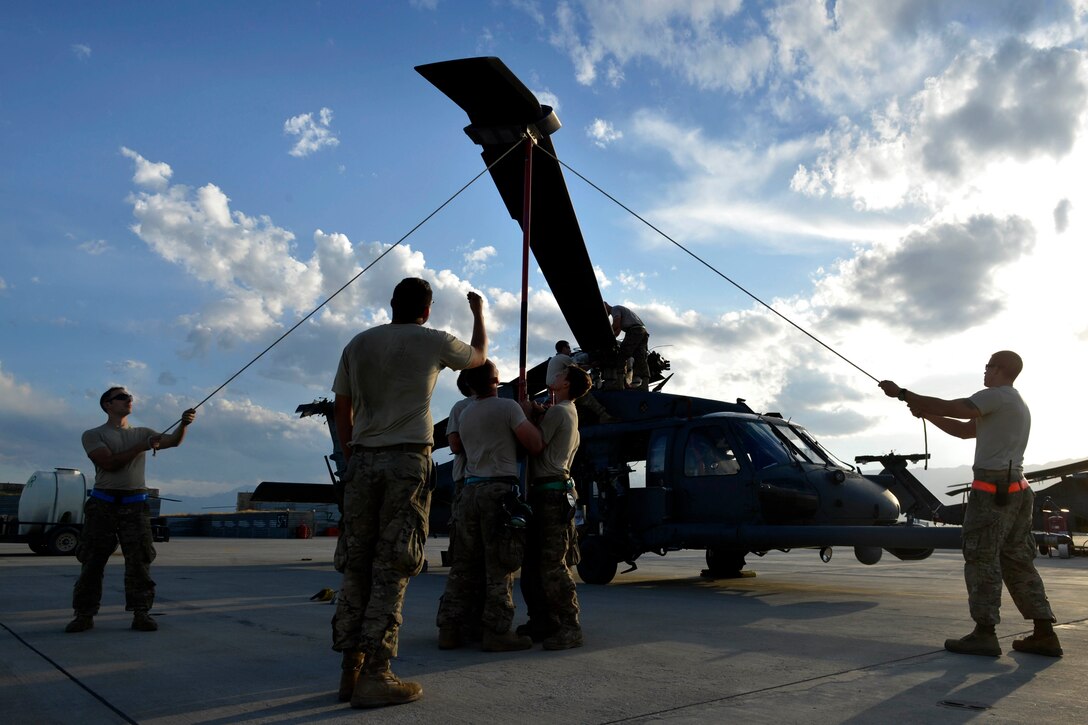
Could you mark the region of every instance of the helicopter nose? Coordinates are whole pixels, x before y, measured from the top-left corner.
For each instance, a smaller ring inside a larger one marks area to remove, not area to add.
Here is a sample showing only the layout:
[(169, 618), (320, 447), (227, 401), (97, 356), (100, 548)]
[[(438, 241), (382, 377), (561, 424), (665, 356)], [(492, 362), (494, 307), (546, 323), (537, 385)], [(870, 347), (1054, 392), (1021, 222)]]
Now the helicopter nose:
[(873, 511), (874, 519), (879, 523), (893, 523), (897, 521), (900, 515), (900, 504), (894, 495), (889, 491), (881, 489), (875, 499), (873, 505)]

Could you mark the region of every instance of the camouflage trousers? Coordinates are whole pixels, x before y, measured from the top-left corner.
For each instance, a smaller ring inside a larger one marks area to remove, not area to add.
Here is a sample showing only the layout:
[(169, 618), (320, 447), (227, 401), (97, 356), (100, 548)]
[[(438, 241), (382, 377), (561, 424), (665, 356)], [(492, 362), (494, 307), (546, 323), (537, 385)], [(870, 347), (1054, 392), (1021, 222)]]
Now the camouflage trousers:
[[(493, 482), (465, 485), (454, 511), (455, 546), (451, 548), (451, 565), (444, 593), (440, 601), (437, 623), (440, 628), (463, 628), (471, 626), (477, 616), (485, 629), (500, 634), (509, 631), (513, 620), (514, 606), (512, 593), (514, 572), (517, 568), (500, 551), (506, 520), (501, 501), (514, 488), (508, 483)], [(480, 603), (481, 591), (483, 595), (482, 615)]]
[(964, 571), (972, 620), (981, 625), (990, 626), (1000, 623), (1001, 586), (1003, 581), (1023, 618), (1055, 621), (1041, 578), (1034, 564), (1036, 545), (1031, 529), (1035, 493), (1028, 489), (1022, 491), (1010, 493), (1006, 506), (996, 507), (994, 494), (977, 490), (970, 492), (963, 524), (963, 539)]
[(150, 520), (150, 507), (146, 501), (123, 504), (88, 498), (84, 506), (84, 521), (75, 557), (83, 566), (74, 587), (72, 605), (76, 614), (94, 616), (99, 610), (102, 594), (104, 570), (107, 562), (120, 543), (125, 562), (124, 584), (127, 611), (148, 610), (154, 605), (155, 583), (150, 576), (150, 566), (156, 555), (153, 544)]
[(566, 491), (540, 490), (531, 492), (529, 501), (534, 513), (529, 526), (525, 558), (522, 568), (520, 584), (530, 621), (548, 631), (560, 626), (575, 627), (579, 625), (579, 606), (575, 584), (569, 566), (578, 560), (576, 533), (573, 517), (574, 507)]
[(431, 462), (429, 455), (396, 451), (362, 451), (353, 455), (344, 474), (345, 486), (343, 523), (334, 557), (335, 568), (344, 575), (332, 621), (333, 649), (337, 651), (361, 651), (374, 660), (385, 661), (396, 655), (404, 595), (409, 579), (421, 571), (425, 560), (424, 549), (427, 535), (431, 492), (430, 480)]
[(632, 374), (634, 378), (640, 378), (642, 389), (647, 389), (649, 384), (650, 376), (648, 365), (648, 330), (642, 326), (636, 326), (625, 331), (623, 339), (620, 345), (620, 355), (621, 359), (633, 358)]

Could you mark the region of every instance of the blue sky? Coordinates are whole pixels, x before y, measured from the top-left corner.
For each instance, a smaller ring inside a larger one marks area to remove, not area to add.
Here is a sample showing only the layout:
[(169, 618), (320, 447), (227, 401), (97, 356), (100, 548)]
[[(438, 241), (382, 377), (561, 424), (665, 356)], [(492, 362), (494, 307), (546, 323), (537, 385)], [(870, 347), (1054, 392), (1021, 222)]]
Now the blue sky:
[[(465, 115), (412, 69), (422, 63), (481, 55), (499, 56), (564, 123), (552, 138), (560, 158), (872, 374), (927, 394), (960, 398), (981, 387), (982, 365), (997, 348), (1020, 350), (1028, 365), (1018, 384), (1035, 413), (1029, 465), (1088, 456), (1076, 425), (1088, 327), (1081, 312), (1084, 267), (1088, 3), (991, 1), (781, 2), (433, 2), (3, 3), (0, 20), (0, 480), (23, 482), (35, 469), (88, 466), (78, 434), (102, 421), (96, 398), (110, 384), (125, 384), (137, 394), (133, 423), (162, 429), (210, 392), (482, 169), (478, 151), (462, 132)], [(251, 488), (263, 480), (324, 481), (328, 438), (320, 422), (294, 418), (295, 405), (328, 395), (339, 351), (356, 331), (385, 319), (392, 285), (403, 276), (421, 273), (437, 290), (432, 323), (467, 338), (471, 320), (463, 295), (474, 288), (487, 298), (493, 355), (506, 375), (516, 372), (520, 233), (486, 177), (202, 408), (184, 448), (149, 461), (149, 475), (167, 494), (192, 498)], [(840, 457), (923, 448), (921, 426), (867, 377), (771, 316), (569, 174), (567, 181), (606, 299), (638, 309), (676, 374), (667, 391), (747, 401), (801, 421)], [(530, 357), (541, 360), (568, 331), (539, 273), (532, 276)], [(933, 467), (969, 464), (971, 445), (930, 430)], [(457, 397), (451, 374), (440, 381), (433, 406), (440, 419)]]

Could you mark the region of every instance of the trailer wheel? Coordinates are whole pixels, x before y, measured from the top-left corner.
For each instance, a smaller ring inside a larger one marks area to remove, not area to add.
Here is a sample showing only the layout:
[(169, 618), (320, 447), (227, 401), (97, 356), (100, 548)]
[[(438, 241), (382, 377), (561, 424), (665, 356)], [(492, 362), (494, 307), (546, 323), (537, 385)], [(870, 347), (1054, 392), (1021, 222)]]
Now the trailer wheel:
[(50, 533), (48, 545), (48, 553), (55, 555), (74, 555), (79, 542), (80, 534), (77, 529), (70, 527), (57, 527)]
[(743, 575), (741, 571), (746, 563), (745, 558), (746, 552), (741, 550), (707, 548), (706, 553), (707, 573), (713, 578), (741, 578)]

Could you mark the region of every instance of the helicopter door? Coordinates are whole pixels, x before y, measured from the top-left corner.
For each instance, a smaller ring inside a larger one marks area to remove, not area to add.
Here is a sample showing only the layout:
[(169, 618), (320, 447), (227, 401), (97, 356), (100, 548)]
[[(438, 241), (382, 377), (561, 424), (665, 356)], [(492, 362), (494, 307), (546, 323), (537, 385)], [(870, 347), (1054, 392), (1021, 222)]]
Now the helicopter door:
[(743, 468), (736, 454), (736, 447), (726, 428), (718, 424), (699, 424), (678, 433), (680, 475), (673, 495), (682, 521), (691, 522), (733, 523), (751, 519), (753, 506), (750, 469)]
[(809, 480), (803, 464), (807, 461), (799, 451), (788, 444), (782, 435), (776, 434), (769, 423), (759, 420), (736, 421), (737, 438), (744, 450), (744, 456), (755, 471), (754, 481), (759, 503), (759, 508), (766, 523), (802, 523), (811, 520), (817, 513), (819, 506), (819, 497), (816, 489)]

